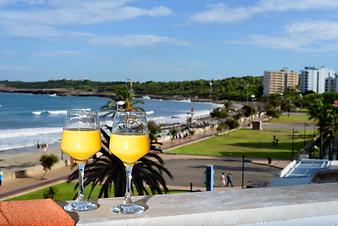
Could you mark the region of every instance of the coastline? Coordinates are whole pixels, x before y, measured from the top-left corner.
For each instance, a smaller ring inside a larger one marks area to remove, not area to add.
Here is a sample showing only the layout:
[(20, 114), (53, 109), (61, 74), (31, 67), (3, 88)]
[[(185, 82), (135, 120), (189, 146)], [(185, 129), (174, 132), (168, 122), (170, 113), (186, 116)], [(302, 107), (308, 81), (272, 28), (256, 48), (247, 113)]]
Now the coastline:
[[(101, 97), (112, 98), (116, 97), (116, 94), (112, 92), (91, 92), (72, 89), (63, 88), (47, 89), (21, 89), (9, 87), (1, 87), (0, 85), (0, 92), (7, 93), (12, 93), (35, 94), (40, 94), (53, 95), (55, 94), (59, 96), (92, 96)], [(141, 98), (144, 96), (148, 96), (152, 99), (167, 100), (173, 100), (182, 101), (189, 100), (192, 102), (210, 102), (210, 99), (196, 98), (197, 97), (192, 98), (192, 97), (189, 98), (177, 95), (170, 96), (168, 95), (161, 95), (145, 94), (141, 95), (135, 94), (136, 98)], [(221, 103), (225, 102), (222, 100), (218, 100), (220, 101), (212, 101), (212, 103)]]
[[(40, 165), (39, 160), (41, 155), (53, 153), (59, 158), (59, 162), (61, 162), (61, 156), (64, 156), (64, 160), (68, 159), (68, 156), (65, 154), (63, 155), (60, 146), (60, 142), (49, 144), (47, 152), (42, 149), (37, 149), (36, 146), (32, 147), (15, 148), (0, 152), (0, 170), (2, 170), (6, 173), (14, 172), (22, 170), (28, 170), (32, 168), (36, 167)], [(215, 135), (217, 132), (210, 128), (205, 131), (203, 130), (196, 130), (196, 133), (190, 138), (172, 140), (168, 137), (165, 139), (159, 141), (163, 143), (162, 147), (163, 153), (167, 150), (196, 141), (202, 140)]]

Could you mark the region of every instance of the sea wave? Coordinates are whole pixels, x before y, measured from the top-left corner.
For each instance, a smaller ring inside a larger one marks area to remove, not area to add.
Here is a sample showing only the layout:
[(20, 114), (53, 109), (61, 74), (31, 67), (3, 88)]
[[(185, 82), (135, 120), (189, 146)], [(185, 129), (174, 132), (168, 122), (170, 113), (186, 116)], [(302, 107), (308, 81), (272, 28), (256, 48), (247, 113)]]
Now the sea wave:
[(56, 115), (60, 114), (65, 115), (67, 112), (67, 110), (43, 110), (41, 111), (32, 111), (32, 114), (36, 115), (40, 115), (47, 114)]
[(4, 129), (0, 130), (0, 151), (25, 147), (30, 147), (34, 146), (38, 143), (47, 143), (49, 144), (57, 142), (61, 137), (62, 127), (50, 127), (48, 128), (34, 128), (12, 129)]
[[(35, 115), (41, 115), (45, 114), (56, 115), (63, 115), (67, 114), (67, 110), (43, 110), (39, 111), (32, 111), (31, 113)], [(85, 108), (87, 109), (83, 109), (81, 110), (85, 110), (89, 111), (92, 109), (88, 108)]]
[(49, 127), (45, 128), (43, 127), (41, 128), (31, 128), (13, 129), (1, 129), (0, 132), (0, 139), (9, 138), (20, 138), (30, 136), (35, 136), (44, 134), (48, 134), (61, 133), (62, 131), (62, 127)]
[[(186, 123), (188, 115), (190, 115), (186, 113), (184, 114), (177, 114), (169, 116), (147, 116), (148, 120), (154, 120), (156, 123), (161, 124), (165, 124), (182, 123)], [(195, 117), (207, 116), (210, 114), (210, 110), (202, 110), (200, 111), (196, 111), (194, 114)]]

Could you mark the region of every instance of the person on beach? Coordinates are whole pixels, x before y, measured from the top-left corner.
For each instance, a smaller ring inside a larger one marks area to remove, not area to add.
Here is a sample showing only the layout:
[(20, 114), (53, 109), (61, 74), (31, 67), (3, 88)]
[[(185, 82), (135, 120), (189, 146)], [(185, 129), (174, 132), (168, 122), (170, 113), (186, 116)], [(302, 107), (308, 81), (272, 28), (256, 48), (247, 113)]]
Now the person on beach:
[(232, 172), (228, 173), (226, 177), (227, 179), (226, 187), (228, 187), (230, 185), (232, 187), (233, 187), (232, 180), (232, 173), (230, 173)]
[(224, 172), (222, 172), (221, 177), (221, 186), (225, 187), (226, 185), (225, 180), (225, 176)]
[(3, 171), (0, 170), (0, 187), (2, 185), (4, 177), (3, 175)]

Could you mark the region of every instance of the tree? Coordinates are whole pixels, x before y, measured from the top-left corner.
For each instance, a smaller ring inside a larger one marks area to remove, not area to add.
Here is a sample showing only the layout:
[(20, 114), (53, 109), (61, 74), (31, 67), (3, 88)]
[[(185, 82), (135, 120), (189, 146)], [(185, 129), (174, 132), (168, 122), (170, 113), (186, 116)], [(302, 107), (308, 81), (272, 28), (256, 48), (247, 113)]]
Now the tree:
[(227, 100), (225, 101), (224, 102), (224, 107), (229, 110), (232, 108), (232, 102), (228, 100)]
[(256, 112), (256, 108), (254, 106), (250, 105), (244, 105), (242, 108), (243, 115), (246, 117), (250, 117), (250, 116), (255, 114)]
[(157, 134), (161, 132), (161, 130), (160, 126), (158, 126), (156, 122), (152, 120), (150, 120), (149, 122), (148, 120), (148, 125), (150, 140), (156, 142), (157, 140)]
[(101, 110), (116, 110), (117, 108), (117, 104), (116, 99), (118, 101), (123, 101), (122, 109), (125, 111), (143, 111), (145, 110), (141, 107), (136, 105), (143, 104), (145, 103), (143, 101), (139, 99), (135, 99), (135, 95), (133, 91), (133, 90), (128, 89), (128, 87), (126, 86), (121, 89), (118, 89), (116, 92), (116, 96), (115, 98), (116, 100), (112, 100), (107, 103), (106, 105), (101, 108)]
[(266, 115), (271, 116), (273, 118), (279, 118), (281, 114), (281, 111), (277, 108), (271, 105), (267, 105), (265, 109), (266, 113)]
[(334, 107), (332, 103), (327, 103), (323, 95), (322, 95), (318, 97), (314, 99), (313, 99), (308, 109), (309, 109), (310, 119), (312, 119), (316, 120), (319, 130), (321, 137), (321, 141), (320, 156), (322, 159), (323, 155), (323, 141), (324, 139), (328, 139), (329, 143), (329, 158), (332, 159), (333, 149), (333, 141), (336, 135), (337, 135), (338, 121), (338, 108)]
[(231, 129), (235, 129), (235, 128), (239, 127), (239, 123), (238, 120), (234, 119), (227, 119), (225, 123), (225, 124), (229, 126), (228, 127), (231, 131)]
[(213, 109), (211, 113), (210, 114), (211, 117), (218, 118), (226, 118), (228, 116), (228, 112), (226, 108), (216, 107), (218, 108)]
[(172, 137), (172, 141), (173, 140), (175, 136), (176, 136), (178, 132), (177, 128), (174, 127), (170, 129), (169, 132)]
[(53, 199), (55, 194), (56, 194), (57, 190), (53, 187), (49, 187), (43, 194), (44, 199), (48, 199), (49, 198)]
[(40, 163), (43, 167), (44, 172), (45, 171), (41, 178), (41, 180), (43, 180), (48, 170), (51, 170), (51, 167), (58, 161), (58, 157), (56, 155), (52, 154), (45, 154), (40, 157)]

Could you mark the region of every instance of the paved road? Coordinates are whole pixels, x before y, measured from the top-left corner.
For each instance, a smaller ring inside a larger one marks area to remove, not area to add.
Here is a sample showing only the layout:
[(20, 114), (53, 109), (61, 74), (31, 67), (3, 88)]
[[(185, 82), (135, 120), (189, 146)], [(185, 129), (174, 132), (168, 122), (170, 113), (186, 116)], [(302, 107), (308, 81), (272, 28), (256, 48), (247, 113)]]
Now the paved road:
[(0, 199), (5, 198), (3, 197), (8, 197), (28, 191), (36, 189), (47, 185), (55, 183), (61, 181), (65, 181), (67, 177), (67, 174), (66, 176), (62, 176), (39, 182), (34, 184), (32, 184), (22, 187), (5, 192), (0, 193)]
[[(165, 165), (170, 171), (173, 175), (175, 179), (171, 180), (167, 177), (166, 178), (168, 185), (189, 187), (192, 182), (193, 186), (202, 187), (204, 186), (205, 176), (204, 172), (207, 165), (214, 165), (215, 171), (214, 177), (215, 181), (215, 186), (220, 186), (220, 177), (222, 172), (231, 172), (233, 175), (233, 182), (235, 186), (241, 186), (241, 175), (242, 163), (239, 159), (237, 160), (230, 159), (230, 160), (191, 159), (189, 160), (166, 160)], [(276, 168), (263, 165), (254, 164), (249, 162), (245, 162), (244, 185), (250, 184), (257, 181), (264, 182), (268, 182), (274, 178), (278, 177), (280, 170)]]

